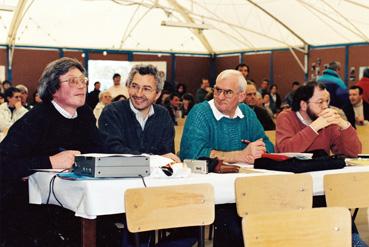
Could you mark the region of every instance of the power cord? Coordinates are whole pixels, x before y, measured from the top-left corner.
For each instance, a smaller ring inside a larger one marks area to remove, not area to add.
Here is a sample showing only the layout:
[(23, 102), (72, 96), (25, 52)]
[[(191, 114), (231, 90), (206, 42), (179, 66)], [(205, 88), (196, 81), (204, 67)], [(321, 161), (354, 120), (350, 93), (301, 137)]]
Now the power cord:
[(144, 177), (141, 175), (138, 176), (142, 179), (144, 186), (144, 187), (148, 187), (147, 186), (145, 182)]
[(55, 179), (57, 178), (58, 174), (62, 173), (66, 171), (68, 171), (68, 169), (65, 169), (55, 174), (51, 179), (49, 183), (49, 190), (47, 199), (46, 204), (49, 204), (51, 196), (51, 194), (53, 195), (55, 199), (62, 208), (64, 208), (63, 204), (60, 202), (55, 193), (54, 187), (55, 183)]

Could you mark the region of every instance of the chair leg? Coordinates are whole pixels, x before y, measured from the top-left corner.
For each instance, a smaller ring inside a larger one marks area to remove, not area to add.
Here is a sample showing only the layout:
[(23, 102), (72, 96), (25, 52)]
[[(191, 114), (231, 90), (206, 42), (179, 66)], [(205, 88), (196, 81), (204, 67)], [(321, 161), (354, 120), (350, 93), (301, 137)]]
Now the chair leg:
[(208, 239), (211, 240), (212, 240), (214, 227), (214, 224), (210, 224), (212, 225), (209, 225), (209, 234)]
[(205, 245), (205, 226), (200, 226), (199, 229), (199, 233), (198, 246), (200, 247), (204, 247)]
[(135, 245), (136, 247), (140, 247), (139, 233), (134, 233), (135, 239)]

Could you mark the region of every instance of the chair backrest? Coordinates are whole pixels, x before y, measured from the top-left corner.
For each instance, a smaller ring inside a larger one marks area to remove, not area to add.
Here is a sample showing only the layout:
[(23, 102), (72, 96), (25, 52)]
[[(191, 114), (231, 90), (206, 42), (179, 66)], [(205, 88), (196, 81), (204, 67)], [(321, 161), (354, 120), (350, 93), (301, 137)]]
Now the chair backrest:
[(276, 131), (274, 130), (270, 130), (268, 131), (264, 131), (266, 135), (273, 144), (274, 146), (276, 143)]
[(356, 172), (352, 173), (330, 174), (324, 176), (324, 188), (327, 206), (339, 207), (356, 208), (369, 208), (369, 172)]
[(241, 217), (245, 217), (246, 215), (265, 211), (287, 210), (294, 209), (300, 209), (311, 208), (313, 195), (312, 188), (312, 177), (308, 174), (284, 174), (282, 175), (278, 175), (258, 176), (237, 178), (235, 182), (236, 202), (238, 215)]
[(245, 217), (242, 222), (243, 234), (245, 240), (245, 246), (250, 247), (293, 247), (297, 246), (302, 247), (308, 246), (341, 247), (348, 247), (352, 245), (351, 238), (351, 216), (347, 208), (335, 208), (319, 208), (299, 210), (278, 211), (255, 214), (251, 214)]
[(168, 186), (131, 189), (126, 190), (125, 195), (125, 206), (128, 230), (134, 233), (152, 230), (191, 226), (200, 226), (213, 224), (214, 218), (214, 192), (213, 187), (209, 184), (193, 184), (189, 185)]

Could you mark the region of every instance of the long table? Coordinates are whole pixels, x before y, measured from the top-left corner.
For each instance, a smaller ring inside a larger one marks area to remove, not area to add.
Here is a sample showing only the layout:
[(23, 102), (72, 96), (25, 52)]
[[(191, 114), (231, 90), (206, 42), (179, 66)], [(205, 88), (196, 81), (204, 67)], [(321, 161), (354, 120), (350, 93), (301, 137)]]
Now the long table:
[[(63, 207), (75, 212), (75, 216), (81, 217), (82, 221), (82, 246), (96, 246), (96, 216), (124, 213), (124, 191), (130, 188), (145, 187), (141, 178), (107, 179), (85, 180), (76, 180), (74, 181), (56, 178), (54, 182), (54, 192), (58, 200), (62, 203)], [(282, 172), (278, 172), (262, 170), (255, 170), (248, 173), (226, 174), (217, 174), (213, 173), (205, 174), (192, 174), (186, 178), (156, 178), (146, 177), (145, 182), (148, 187), (170, 185), (190, 184), (199, 183), (209, 183), (213, 185), (215, 194), (215, 204), (235, 203), (234, 180), (239, 177), (282, 174)], [(49, 183), (56, 173), (44, 172), (38, 172), (29, 177), (29, 202), (33, 204), (45, 204), (49, 193)], [(314, 195), (324, 195), (323, 182), (323, 178), (325, 174), (330, 174), (352, 172), (360, 172), (369, 171), (369, 166), (353, 166), (342, 169), (313, 172), (310, 173), (313, 179), (313, 191)], [(59, 205), (55, 198), (52, 195), (48, 203)]]

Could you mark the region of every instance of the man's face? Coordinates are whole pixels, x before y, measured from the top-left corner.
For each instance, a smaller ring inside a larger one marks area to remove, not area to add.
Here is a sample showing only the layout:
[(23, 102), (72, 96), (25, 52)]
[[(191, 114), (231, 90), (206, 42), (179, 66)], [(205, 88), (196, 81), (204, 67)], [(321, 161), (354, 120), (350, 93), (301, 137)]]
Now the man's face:
[(247, 85), (246, 90), (246, 96), (245, 100), (246, 104), (250, 105), (251, 106), (255, 106), (257, 103), (256, 93), (257, 91), (255, 86), (253, 85)]
[(307, 103), (307, 107), (306, 112), (312, 120), (315, 120), (319, 115), (322, 111), (329, 107), (330, 96), (328, 91), (324, 89), (324, 90), (319, 89), (321, 88), (315, 87), (313, 95), (309, 100)]
[(349, 98), (352, 105), (356, 105), (361, 102), (362, 98), (362, 95), (359, 94), (359, 89), (350, 89), (349, 92)]
[(176, 96), (174, 96), (172, 100), (170, 102), (173, 107), (178, 108), (179, 108), (180, 102), (180, 98)]
[(113, 78), (114, 85), (120, 85), (121, 79), (121, 77), (119, 76), (117, 76)]
[(266, 81), (262, 81), (261, 85), (259, 86), (263, 89), (268, 89), (269, 83)]
[(130, 100), (135, 108), (140, 111), (148, 110), (151, 105), (155, 103), (155, 101), (159, 98), (160, 94), (160, 93), (157, 92), (157, 87), (155, 77), (152, 75), (142, 75), (138, 73), (137, 72), (134, 76), (132, 81), (128, 89)]
[(27, 103), (28, 93), (29, 92), (24, 91), (22, 92), (21, 93), (21, 99), (22, 105), (25, 105)]
[(200, 86), (204, 89), (210, 86), (209, 80), (205, 79), (203, 79), (202, 82), (202, 86)]
[(7, 100), (8, 100), (8, 104), (10, 107), (14, 107), (15, 106), (17, 102), (21, 102), (21, 97), (22, 97), (20, 92), (14, 92), (12, 97), (8, 97)]
[(247, 66), (241, 66), (243, 67), (239, 67), (238, 70), (238, 72), (239, 70), (246, 79), (247, 77), (249, 72)]
[(214, 102), (217, 109), (224, 114), (230, 116), (234, 115), (237, 108), (238, 104), (244, 100), (245, 94), (244, 92), (240, 92), (239, 84), (238, 83), (238, 79), (235, 75), (216, 82), (214, 89)]
[[(80, 107), (84, 105), (86, 96), (86, 84), (84, 81), (84, 77), (83, 73), (79, 69), (75, 68), (71, 68), (67, 73), (59, 77), (60, 83), (60, 88), (54, 93), (53, 98), (56, 102), (66, 110), (68, 109), (73, 111)], [(76, 83), (71, 83), (73, 81)]]
[(101, 84), (100, 83), (96, 83), (95, 86), (95, 90), (100, 90)]

